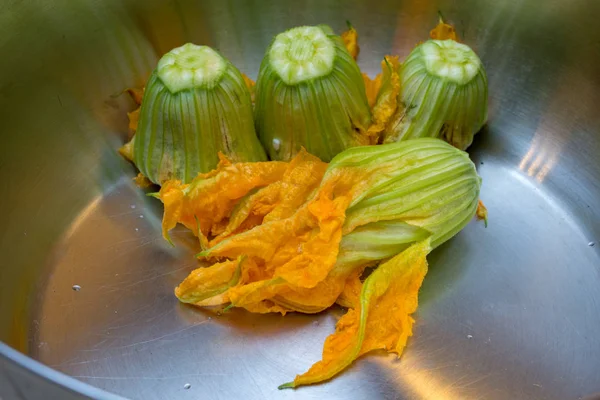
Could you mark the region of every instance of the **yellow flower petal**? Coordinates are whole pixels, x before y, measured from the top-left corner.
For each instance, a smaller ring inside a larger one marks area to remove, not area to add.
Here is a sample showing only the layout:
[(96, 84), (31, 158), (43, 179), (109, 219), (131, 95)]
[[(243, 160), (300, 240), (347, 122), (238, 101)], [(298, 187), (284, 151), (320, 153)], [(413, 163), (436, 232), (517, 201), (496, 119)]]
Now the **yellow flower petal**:
[(134, 88), (125, 89), (127, 93), (128, 92), (132, 99), (139, 107), (133, 111), (127, 113), (128, 118), (129, 120), (130, 138), (132, 137), (134, 132), (137, 130), (139, 119), (142, 101), (144, 92), (144, 88), (140, 89)]
[(446, 40), (450, 39), (455, 41), (459, 41), (455, 29), (452, 25), (446, 24), (440, 14), (439, 21), (435, 28), (430, 31), (430, 38), (437, 40)]
[(342, 233), (342, 227), (345, 217), (345, 212), (352, 199), (354, 182), (358, 185), (362, 184), (361, 171), (348, 170), (346, 174), (339, 172), (323, 182), (317, 194), (290, 217), (265, 223), (250, 230), (226, 239), (200, 255), (207, 257), (220, 257), (235, 258), (241, 255), (246, 255), (265, 264), (266, 269), (273, 271), (273, 278), (282, 278), (291, 285), (307, 288), (313, 287), (323, 280), (335, 264)]
[(341, 36), (342, 39), (346, 48), (352, 57), (356, 60), (360, 51), (360, 48), (358, 44), (358, 34), (355, 28), (348, 22), (348, 30), (342, 33)]
[(304, 204), (312, 192), (316, 190), (328, 165), (302, 149), (288, 165), (282, 179), (246, 196), (234, 208), (224, 231), (210, 243), (214, 245), (234, 233), (247, 230), (262, 223), (288, 218)]
[(283, 307), (272, 302), (267, 300), (259, 303), (250, 304), (244, 307), (248, 311), (254, 313), (266, 314), (267, 313), (279, 313), (283, 315), (290, 311), (284, 307)]
[(481, 200), (479, 200), (478, 203), (476, 212), (476, 216), (478, 220), (483, 220), (485, 224), (485, 227), (487, 227), (488, 221), (488, 213), (487, 209)]
[(141, 107), (138, 107), (138, 108), (131, 112), (127, 113), (127, 114), (129, 121), (129, 128), (131, 132), (135, 132), (137, 130), (139, 122), (139, 119)]
[(377, 99), (377, 96), (381, 87), (382, 73), (378, 74), (373, 80), (367, 74), (363, 73), (362, 74), (365, 85), (366, 92), (369, 105), (371, 108), (374, 106)]
[(387, 124), (390, 120), (398, 108), (397, 98), (400, 91), (400, 81), (399, 70), (400, 64), (398, 56), (386, 56), (382, 62), (382, 70), (381, 87), (377, 94), (376, 100), (372, 110), (372, 124), (367, 131), (367, 135), (373, 138), (373, 143), (377, 143), (381, 132), (385, 129)]
[(254, 81), (245, 74), (243, 73), (241, 74), (245, 84), (249, 90), (251, 95), (251, 99), (253, 103), (254, 102), (255, 92), (255, 81)]
[(198, 225), (204, 235), (208, 237), (215, 232), (224, 231), (227, 224), (227, 219), (240, 199), (256, 188), (263, 187), (280, 180), (288, 164), (281, 162), (256, 162), (232, 164), (223, 155), (217, 169), (205, 174), (200, 174), (188, 185), (183, 185), (178, 181), (168, 181), (164, 183), (159, 193), (159, 197), (164, 204), (163, 227), (163, 235), (168, 239), (168, 231), (175, 227), (176, 223), (181, 223), (194, 232), (198, 232)]
[(129, 88), (125, 90), (129, 95), (130, 95), (132, 99), (137, 105), (141, 105), (145, 88), (140, 89), (136, 88)]
[(202, 267), (192, 271), (189, 275), (175, 290), (175, 294), (179, 300), (185, 303), (197, 303), (221, 294), (230, 287), (237, 284), (241, 275), (241, 268), (242, 258), (236, 259), (214, 264), (208, 267)]
[(209, 307), (222, 306), (229, 303), (230, 301), (229, 297), (227, 292), (225, 292), (220, 294), (198, 302), (193, 304), (198, 307)]
[(148, 178), (141, 173), (138, 173), (134, 179), (133, 180), (136, 185), (137, 186), (142, 189), (145, 189), (150, 187), (154, 185)]
[(343, 370), (362, 354), (377, 349), (385, 349), (389, 352), (400, 354), (412, 332), (412, 325), (414, 321), (410, 315), (416, 310), (418, 302), (418, 291), (427, 272), (426, 256), (431, 249), (428, 239), (412, 246), (387, 262), (380, 265), (367, 279), (363, 285), (358, 307), (350, 310), (337, 323), (336, 332), (327, 338), (324, 345), (322, 360), (316, 363), (305, 373), (296, 377), (294, 381), (280, 386), (280, 388), (289, 388), (321, 382), (331, 378)]
[(121, 147), (118, 149), (119, 154), (127, 160), (131, 162), (133, 162), (133, 161), (134, 139), (134, 138)]
[(172, 243), (168, 233), (181, 221), (182, 215), (185, 211), (184, 207), (185, 203), (184, 198), (184, 189), (189, 186), (177, 180), (169, 180), (162, 185), (159, 194), (160, 200), (163, 202), (164, 208), (162, 223), (162, 233), (164, 238), (171, 243)]
[(362, 285), (360, 278), (364, 271), (365, 266), (354, 270), (345, 280), (343, 289), (336, 300), (337, 304), (343, 307), (350, 308), (354, 308), (358, 307)]

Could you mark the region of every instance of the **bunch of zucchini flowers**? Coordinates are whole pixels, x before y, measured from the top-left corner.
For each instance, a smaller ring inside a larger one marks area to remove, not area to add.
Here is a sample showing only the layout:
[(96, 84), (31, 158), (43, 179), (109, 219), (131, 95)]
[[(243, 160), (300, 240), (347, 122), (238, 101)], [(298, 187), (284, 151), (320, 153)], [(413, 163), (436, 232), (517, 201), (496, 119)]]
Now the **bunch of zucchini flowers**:
[(487, 79), (481, 61), (471, 48), (459, 42), (453, 27), (441, 20), (430, 33), (431, 39), (416, 46), (402, 63), (397, 56), (385, 56), (381, 73), (372, 79), (361, 72), (355, 60), (359, 53), (358, 34), (352, 26), (339, 37), (327, 25), (296, 27), (275, 36), (267, 49), (255, 84), (214, 48), (189, 44), (173, 49), (160, 59), (143, 92), (133, 91), (142, 107), (129, 115), (136, 135), (120, 150), (140, 171), (138, 182), (145, 180), (162, 187), (154, 196), (164, 203), (163, 236), (170, 241), (169, 232), (177, 223), (186, 226), (199, 239), (201, 264), (174, 291), (182, 302), (204, 307), (239, 307), (255, 313), (319, 312), (337, 303), (350, 309), (324, 344), (323, 359), (281, 389), (329, 380), (361, 355), (377, 348), (400, 354), (412, 332), (412, 313), (416, 310), (418, 290), (427, 271), (426, 255), (455, 235), (476, 215), (484, 219), (487, 215), (479, 199), (481, 180), (465, 151), (487, 119)]

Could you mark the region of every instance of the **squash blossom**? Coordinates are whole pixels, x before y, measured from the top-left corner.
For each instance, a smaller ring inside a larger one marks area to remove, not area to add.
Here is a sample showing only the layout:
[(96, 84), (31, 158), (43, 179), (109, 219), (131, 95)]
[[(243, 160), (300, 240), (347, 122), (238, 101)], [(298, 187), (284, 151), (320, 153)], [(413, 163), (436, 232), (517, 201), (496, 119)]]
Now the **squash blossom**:
[[(473, 164), (465, 153), (438, 139), (425, 138), (385, 145), (356, 147), (342, 152), (328, 164), (302, 150), (291, 162), (276, 162), (231, 164), (224, 158), (216, 171), (200, 175), (189, 184), (173, 181), (165, 182), (158, 195), (165, 207), (163, 226), (165, 236), (180, 221), (199, 236), (201, 247), (199, 257), (208, 261), (211, 265), (195, 269), (177, 288), (175, 293), (182, 302), (203, 306), (226, 304), (259, 313), (296, 311), (307, 313), (319, 312), (337, 302), (355, 310), (361, 304), (361, 275), (364, 269), (402, 254), (422, 242), (413, 273), (397, 272), (407, 281), (387, 282), (409, 287), (408, 298), (414, 299), (426, 270), (424, 258), (429, 251), (454, 236), (473, 218), (477, 209), (480, 183)], [(410, 299), (410, 305), (400, 306), (397, 316), (402, 323), (397, 334), (399, 352), (409, 334), (415, 303)], [(298, 380), (294, 385), (316, 382), (334, 375), (338, 369), (324, 371), (320, 366), (318, 377)], [(401, 299), (394, 288), (392, 299)], [(360, 322), (369, 329), (369, 318)]]
[(426, 257), (431, 250), (429, 239), (417, 243), (378, 267), (365, 281), (361, 288), (357, 304), (346, 313), (336, 324), (336, 331), (325, 340), (322, 359), (314, 364), (306, 373), (299, 375), (291, 382), (280, 385), (279, 389), (293, 388), (304, 385), (312, 384), (328, 380), (346, 368), (358, 357), (373, 350), (385, 350), (398, 356), (402, 353), (408, 339), (412, 334), (413, 319), (410, 315), (417, 310), (419, 289), (428, 269)]
[[(271, 160), (289, 161), (303, 147), (310, 153), (327, 162), (340, 152), (350, 147), (369, 144), (371, 139), (365, 134), (371, 123), (371, 117), (362, 76), (357, 64), (339, 36), (334, 35), (328, 26), (303, 26), (294, 28), (277, 35), (269, 47), (261, 64), (256, 84), (255, 103), (255, 122), (258, 135)], [(357, 54), (357, 46), (352, 51)]]
[[(194, 46), (198, 59), (180, 60), (176, 54), (158, 66), (145, 91), (134, 145), (125, 146), (121, 153), (133, 156), (137, 166), (139, 154), (152, 155), (139, 170), (162, 187), (155, 196), (164, 203), (163, 236), (170, 241), (169, 231), (181, 222), (199, 238), (201, 267), (193, 270), (174, 292), (181, 302), (202, 306), (238, 307), (254, 313), (320, 312), (336, 303), (349, 309), (324, 343), (322, 360), (279, 389), (290, 388), (326, 381), (341, 372), (362, 355), (379, 348), (400, 356), (412, 332), (419, 290), (427, 271), (427, 254), (457, 234), (475, 216), (486, 218), (488, 213), (479, 199), (481, 181), (468, 155), (464, 151), (487, 118), (487, 80), (480, 60), (470, 48), (458, 42), (454, 28), (441, 21), (431, 33), (432, 39), (417, 46), (402, 64), (396, 56), (385, 56), (381, 74), (372, 80), (361, 74), (354, 60), (359, 52), (356, 30), (350, 26), (340, 39), (326, 26), (296, 27), (276, 36), (263, 59), (254, 92), (256, 133), (273, 162), (262, 162), (266, 154), (251, 150), (242, 157), (227, 144), (243, 142), (246, 152), (258, 143), (254, 130), (241, 123), (247, 109), (236, 109), (235, 132), (231, 126), (200, 123), (199, 117), (232, 111), (229, 103), (214, 111), (214, 96), (238, 90), (250, 110), (250, 82), (212, 49)], [(175, 134), (166, 139), (151, 132), (171, 117), (170, 113), (145, 121), (146, 105), (175, 103), (179, 96), (207, 100), (210, 113), (198, 114), (194, 128), (214, 140), (201, 158), (211, 162), (197, 161), (193, 175), (172, 160), (190, 159), (173, 150), (176, 143), (184, 143), (183, 152), (193, 147)], [(199, 82), (172, 66), (201, 60), (208, 65)], [(165, 78), (158, 74), (162, 65), (168, 67)], [(145, 100), (154, 91), (160, 100)], [(148, 150), (157, 149), (156, 142), (162, 143), (158, 154)], [(165, 148), (171, 151), (163, 163)]]
[[(203, 306), (225, 305), (242, 308), (255, 313), (319, 312), (338, 302), (350, 309), (338, 323), (335, 333), (324, 343), (323, 360), (282, 388), (293, 387), (327, 380), (343, 370), (362, 354), (375, 349), (383, 349), (400, 354), (412, 332), (412, 313), (416, 310), (418, 290), (427, 271), (426, 255), (460, 231), (476, 214), (481, 181), (467, 154), (438, 139), (424, 138), (384, 145), (357, 147), (343, 151), (328, 164), (302, 150), (290, 163), (278, 162), (232, 164), (223, 158), (217, 170), (199, 176), (188, 185), (175, 181), (168, 181), (157, 195), (165, 204), (163, 227), (165, 235), (180, 221), (199, 236), (202, 251), (197, 256), (209, 262), (209, 266), (196, 269), (176, 288), (175, 293), (182, 302)], [(363, 284), (360, 277), (367, 267), (377, 267)]]
[(241, 73), (227, 60), (210, 47), (187, 44), (170, 51), (160, 59), (145, 88), (137, 123), (135, 136), (128, 152), (141, 173), (155, 183), (160, 184), (173, 178), (188, 183), (200, 172), (207, 172), (215, 168), (219, 162), (218, 153), (222, 153), (234, 162), (266, 160), (266, 155), (255, 133), (253, 122), (251, 96)]
[[(273, 162), (232, 164), (224, 158), (216, 171), (200, 175), (189, 184), (173, 181), (166, 182), (157, 195), (164, 203), (163, 229), (164, 237), (178, 223), (182, 223), (202, 239), (202, 258), (217, 260), (247, 258), (245, 264), (269, 271), (269, 285), (276, 282), (271, 278), (281, 278), (295, 290), (313, 289), (326, 280), (331, 272), (347, 278), (350, 271), (396, 255), (417, 241), (429, 238), (433, 249), (460, 231), (476, 215), (481, 181), (467, 154), (437, 139), (424, 138), (385, 145), (356, 147), (342, 152), (327, 165), (303, 150), (290, 162)], [(289, 292), (285, 291), (276, 295), (284, 299)], [(337, 296), (322, 308), (335, 303)], [(193, 298), (187, 298), (186, 302), (195, 302)]]
[(435, 137), (442, 138), (457, 148), (465, 150), (472, 142), (473, 137), (482, 127), (486, 121), (488, 105), (487, 96), (487, 77), (480, 59), (470, 47), (451, 39), (445, 40), (429, 40), (417, 46), (398, 69), (401, 89), (398, 99), (399, 108), (389, 122), (383, 134), (383, 142), (388, 143), (396, 141), (424, 137)]

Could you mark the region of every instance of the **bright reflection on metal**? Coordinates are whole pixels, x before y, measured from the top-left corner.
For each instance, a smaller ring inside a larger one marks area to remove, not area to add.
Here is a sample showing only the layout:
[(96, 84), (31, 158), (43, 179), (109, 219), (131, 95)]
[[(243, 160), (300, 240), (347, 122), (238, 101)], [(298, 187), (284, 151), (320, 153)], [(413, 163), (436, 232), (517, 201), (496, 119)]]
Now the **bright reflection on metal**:
[(519, 169), (527, 174), (528, 176), (533, 177), (541, 184), (548, 174), (556, 164), (563, 146), (563, 142), (556, 142), (556, 136), (551, 134), (545, 128), (548, 123), (543, 123), (536, 132), (533, 138), (529, 149), (519, 164)]
[[(578, 121), (588, 113), (592, 113), (591, 109), (583, 107), (576, 107), (571, 104), (565, 104), (564, 98), (580, 98), (585, 99), (587, 104), (593, 104), (595, 100), (595, 94), (581, 75), (561, 75), (557, 81), (562, 83), (550, 94), (550, 102), (544, 111), (528, 150), (519, 165), (519, 169), (535, 179), (541, 184), (557, 163), (564, 148), (578, 128)], [(568, 124), (564, 124), (564, 121), (572, 121)]]
[[(430, 369), (420, 366), (414, 366), (406, 368), (396, 369), (389, 369), (389, 363), (390, 357), (380, 357), (372, 356), (371, 359), (381, 365), (381, 369), (386, 372), (390, 380), (397, 383), (400, 391), (404, 391), (409, 388), (408, 393), (411, 393), (410, 398), (428, 399), (437, 400), (455, 400), (464, 398), (465, 393), (464, 389), (475, 382), (470, 381), (473, 377), (466, 376), (460, 379), (451, 381), (446, 378), (446, 374), (440, 372), (438, 368)], [(418, 361), (419, 356), (412, 360), (412, 355), (406, 354), (400, 358), (400, 364), (410, 365)], [(481, 376), (476, 378), (477, 381), (481, 380)]]

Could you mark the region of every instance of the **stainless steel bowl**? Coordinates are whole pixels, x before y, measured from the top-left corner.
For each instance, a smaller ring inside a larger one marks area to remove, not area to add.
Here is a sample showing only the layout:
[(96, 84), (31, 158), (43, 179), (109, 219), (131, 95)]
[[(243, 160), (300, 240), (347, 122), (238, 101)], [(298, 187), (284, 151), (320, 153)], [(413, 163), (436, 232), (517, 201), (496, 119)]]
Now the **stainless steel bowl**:
[[(0, 211), (0, 340), (0, 398), (110, 398), (108, 392), (135, 399), (307, 398), (560, 399), (584, 398), (600, 391), (600, 38), (600, 2), (592, 0), (334, 1), (139, 1), (4, 0), (0, 14), (0, 129)], [(489, 228), (475, 222), (435, 253), (421, 294), (415, 334), (400, 362), (384, 354), (367, 355), (332, 382), (295, 391), (278, 391), (276, 387), (319, 359), (323, 340), (331, 332), (339, 310), (318, 315), (258, 316), (236, 311), (219, 317), (178, 303), (171, 291), (193, 266), (194, 241), (181, 230), (175, 250), (164, 244), (159, 233), (161, 206), (132, 185), (133, 168), (115, 153), (127, 136), (126, 112), (134, 107), (122, 89), (142, 85), (161, 54), (187, 41), (215, 46), (249, 76), (255, 76), (264, 50), (274, 34), (294, 25), (328, 23), (340, 32), (348, 18), (360, 32), (361, 68), (374, 75), (386, 53), (407, 54), (415, 43), (426, 38), (439, 9), (455, 24), (461, 37), (478, 51), (489, 73), (491, 110), (489, 125), (469, 149), (484, 181), (482, 197), (490, 212)]]

